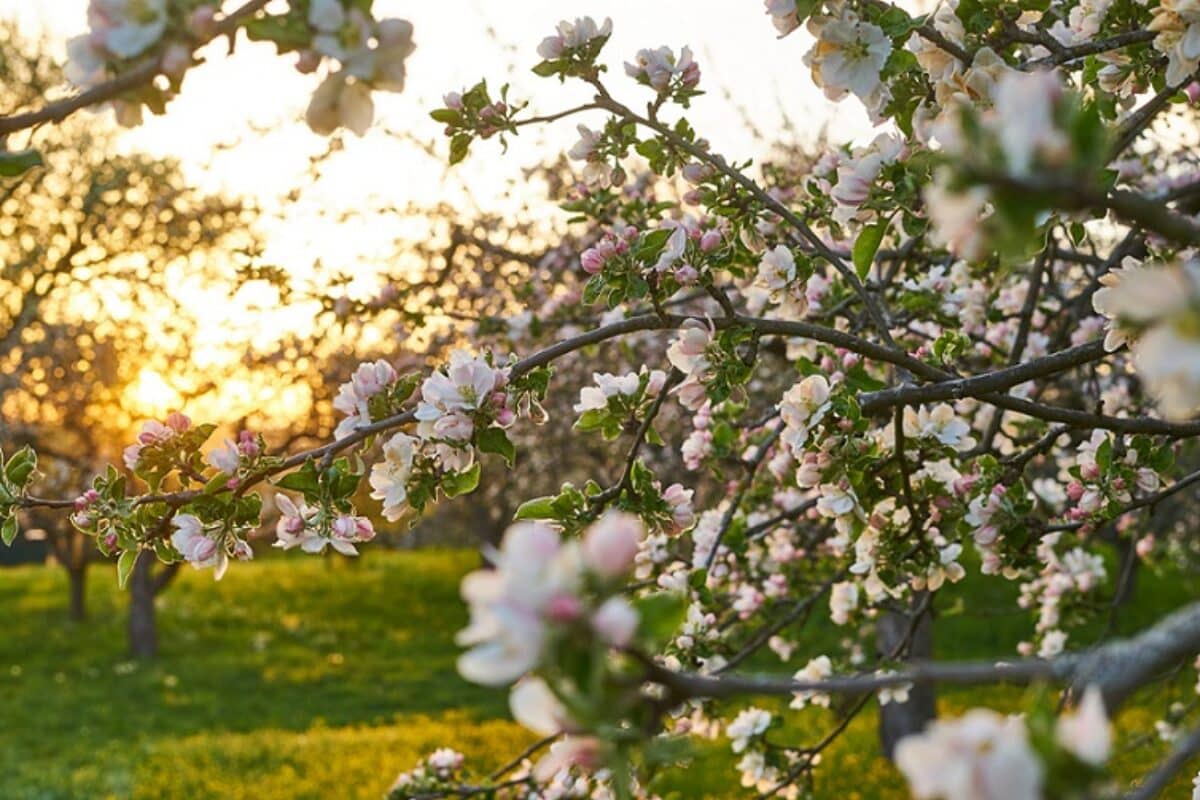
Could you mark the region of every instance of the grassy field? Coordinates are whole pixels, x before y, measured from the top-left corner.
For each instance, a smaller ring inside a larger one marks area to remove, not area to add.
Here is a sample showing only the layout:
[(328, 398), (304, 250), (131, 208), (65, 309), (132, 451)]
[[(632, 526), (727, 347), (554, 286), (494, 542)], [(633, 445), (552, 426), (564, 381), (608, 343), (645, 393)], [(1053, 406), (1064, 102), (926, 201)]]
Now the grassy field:
[[(7, 800), (99, 798), (255, 798), (378, 798), (400, 770), (434, 747), (451, 742), (486, 768), (504, 761), (530, 739), (507, 716), (505, 694), (464, 683), (455, 672), (453, 634), (466, 620), (457, 592), (458, 576), (477, 565), (478, 555), (462, 551), (376, 552), (356, 562), (294, 558), (236, 565), (221, 583), (188, 569), (160, 600), (161, 658), (150, 665), (130, 662), (125, 654), (123, 601), (108, 568), (96, 567), (89, 587), (90, 621), (78, 626), (65, 620), (65, 579), (58, 569), (26, 568), (0, 571), (0, 596), (5, 622), (0, 647), (0, 796)], [(850, 800), (903, 798), (899, 777), (877, 754), (873, 713), (862, 715), (827, 755), (816, 796)], [(945, 616), (938, 623), (939, 651), (951, 657), (1003, 652), (1023, 634), (1024, 618), (1003, 610), (1008, 589), (997, 580), (971, 588), (980, 608), (996, 610), (986, 619)], [(674, 771), (653, 785), (664, 797), (693, 798), (737, 796), (724, 740), (701, 749), (687, 769)], [(1122, 627), (1131, 629), (1188, 599), (1186, 582), (1143, 576), (1140, 604), (1124, 616)], [(943, 695), (944, 712), (979, 703), (1015, 704), (1018, 690), (989, 690)], [(1136, 775), (1160, 750), (1149, 744), (1119, 759), (1119, 772)], [(797, 731), (817, 739), (833, 720), (818, 710), (800, 716)], [(1144, 723), (1153, 718), (1148, 708), (1134, 706), (1121, 721)], [(817, 629), (812, 636), (826, 638), (834, 632)]]

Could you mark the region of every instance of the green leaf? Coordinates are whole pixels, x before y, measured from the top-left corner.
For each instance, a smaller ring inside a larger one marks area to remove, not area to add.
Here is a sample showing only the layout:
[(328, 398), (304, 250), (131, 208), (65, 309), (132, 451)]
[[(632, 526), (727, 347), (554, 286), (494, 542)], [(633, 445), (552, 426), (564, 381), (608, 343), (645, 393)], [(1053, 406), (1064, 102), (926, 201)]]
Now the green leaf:
[(0, 176), (9, 177), (15, 177), (21, 175), (30, 169), (44, 164), (43, 158), (37, 150), (31, 149), (17, 151), (0, 151)]
[(886, 230), (886, 224), (881, 221), (863, 228), (853, 247), (852, 258), (857, 273), (860, 279), (865, 279), (868, 274)]
[(37, 461), (37, 455), (29, 446), (25, 446), (11, 457), (5, 467), (5, 476), (10, 484), (18, 490), (23, 487), (36, 467)]
[(284, 53), (306, 47), (311, 43), (311, 32), (303, 17), (290, 15), (276, 15), (251, 19), (243, 24), (249, 39), (257, 41), (270, 41), (275, 44), (278, 53)]
[(556, 74), (562, 70), (561, 60), (552, 60), (550, 61), (543, 61), (533, 67), (532, 71), (540, 77), (549, 77)]
[(219, 472), (206, 483), (201, 492), (202, 495), (213, 495), (226, 490), (231, 476), (224, 472)]
[(556, 517), (554, 505), (557, 496), (545, 496), (527, 500), (519, 506), (514, 516), (514, 520), (547, 519)]
[(16, 516), (14, 512), (8, 516), (0, 527), (0, 538), (6, 546), (11, 545), (17, 535), (18, 529)]
[(449, 163), (452, 165), (459, 163), (466, 157), (472, 140), (472, 135), (465, 133), (458, 133), (451, 138), (450, 145), (450, 154)]
[(301, 492), (310, 500), (314, 500), (319, 497), (320, 491), (319, 478), (315, 463), (310, 459), (299, 469), (284, 476), (274, 483), (277, 487)]
[(481, 452), (499, 454), (504, 458), (508, 466), (513, 466), (515, 459), (516, 451), (514, 446), (507, 436), (505, 431), (498, 427), (490, 427), (481, 432), (477, 438), (477, 446)]
[(439, 122), (450, 125), (459, 125), (462, 121), (462, 117), (461, 113), (455, 110), (447, 108), (440, 108), (430, 112), (431, 118)]
[(467, 470), (457, 473), (449, 473), (442, 478), (442, 489), (448, 498), (456, 497), (474, 491), (478, 486), (481, 470), (480, 462), (476, 462)]
[(119, 587), (123, 589), (127, 584), (130, 575), (141, 551), (135, 549), (122, 552), (118, 559), (117, 567)]

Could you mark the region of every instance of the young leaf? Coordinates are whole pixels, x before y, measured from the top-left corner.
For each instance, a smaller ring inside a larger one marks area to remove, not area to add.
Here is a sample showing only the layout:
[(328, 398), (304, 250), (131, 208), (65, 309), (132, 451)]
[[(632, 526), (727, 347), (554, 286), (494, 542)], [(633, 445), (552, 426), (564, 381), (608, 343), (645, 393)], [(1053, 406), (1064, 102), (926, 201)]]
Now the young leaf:
[(556, 496), (544, 496), (527, 500), (519, 506), (514, 516), (514, 520), (548, 519), (555, 517), (554, 503)]
[(452, 498), (475, 491), (479, 482), (481, 468), (480, 463), (476, 462), (467, 470), (457, 473), (450, 473), (444, 476), (442, 482), (442, 488), (448, 498)]
[(16, 177), (34, 167), (40, 166), (44, 163), (41, 155), (37, 150), (31, 149), (17, 151), (0, 151), (0, 176), (9, 177)]
[(864, 228), (860, 233), (853, 247), (852, 258), (857, 273), (860, 279), (865, 279), (869, 271), (879, 247), (886, 229), (885, 223), (878, 222)]
[(6, 546), (11, 545), (15, 538), (18, 531), (16, 515), (13, 513), (8, 516), (0, 527), (0, 538)]
[(504, 430), (498, 427), (490, 427), (480, 433), (477, 440), (477, 446), (481, 452), (498, 454), (502, 456), (510, 467), (514, 464), (516, 451), (514, 446), (507, 436)]
[(135, 549), (122, 552), (118, 559), (117, 567), (119, 587), (123, 589), (127, 585), (128, 579), (138, 558), (140, 551)]

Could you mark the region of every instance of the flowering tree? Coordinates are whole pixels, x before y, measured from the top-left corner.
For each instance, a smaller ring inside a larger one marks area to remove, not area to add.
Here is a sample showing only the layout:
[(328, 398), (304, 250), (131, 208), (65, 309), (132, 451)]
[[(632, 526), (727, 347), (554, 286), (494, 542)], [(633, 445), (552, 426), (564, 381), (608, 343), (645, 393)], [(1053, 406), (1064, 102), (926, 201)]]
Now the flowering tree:
[[(428, 371), (400, 373), (385, 359), (361, 365), (337, 393), (335, 439), (305, 452), (271, 452), (253, 432), (206, 451), (213, 428), (178, 414), (146, 425), (136, 443), (79, 500), (42, 498), (27, 491), (37, 462), (31, 449), (8, 454), (0, 489), (4, 536), (11, 540), (19, 508), (74, 508), (73, 522), (118, 559), (123, 581), (143, 551), (224, 573), (231, 559), (251, 557), (245, 537), (261, 523), (260, 484), (279, 489), (278, 547), (354, 554), (375, 529), (353, 498), (365, 481), (386, 520), (414, 519), (440, 500), (476, 491), (485, 459), (521, 470), (518, 432), (541, 421), (555, 393), (570, 393), (577, 437), (621, 440), (611, 481), (571, 484), (523, 503), (486, 569), (467, 576), (461, 590), (472, 612), (458, 669), (468, 680), (509, 689), (513, 716), (544, 739), (496, 773), (479, 774), (446, 748), (397, 778), (391, 797), (648, 795), (647, 776), (676, 762), (686, 739), (722, 729), (736, 754), (743, 785), (756, 796), (800, 797), (815, 790), (821, 753), (869, 703), (881, 704), (884, 742), (917, 798), (1088, 797), (1116, 791), (1104, 769), (1114, 742), (1109, 718), (1134, 692), (1191, 663), (1200, 648), (1200, 603), (1184, 606), (1127, 641), (1087, 642), (1083, 626), (1123, 594), (1137, 564), (1191, 547), (1192, 528), (1162, 524), (1194, 484), (1200, 351), (1196, 144), (1200, 11), (1186, 0), (1010, 3), (960, 0), (919, 16), (880, 0), (768, 0), (767, 13), (781, 37), (805, 25), (816, 41), (804, 62), (829, 98), (860, 101), (883, 132), (869, 145), (832, 147), (810, 164), (737, 162), (716, 154), (684, 114), (703, 84), (690, 49), (642, 49), (623, 66), (645, 108), (621, 99), (606, 70), (610, 21), (565, 21), (537, 47), (536, 74), (590, 86), (591, 101), (541, 118), (484, 82), (448, 95), (431, 116), (446, 126), (451, 163), (527, 127), (587, 115), (570, 157), (580, 163), (578, 190), (564, 205), (579, 232), (563, 302), (535, 307), (519, 341), (487, 331)], [(369, 1), (309, 0), (268, 15), (256, 1), (220, 14), (206, 1), (93, 0), (93, 34), (72, 47), (85, 92), (0, 121), (12, 133), (108, 100), (127, 123), (177, 92), (196, 45), (238, 29), (298, 52), (302, 72), (330, 65), (308, 112), (314, 131), (367, 126), (370, 91), (400, 89), (412, 31), (404, 22), (371, 19)], [(956, 582), (1012, 581), (1030, 622), (1020, 650), (975, 663), (932, 660), (932, 615)], [(931, 720), (933, 685), (1010, 682), (1063, 687), (1062, 705), (1035, 691), (1021, 716), (977, 708), (958, 718)], [(605, 363), (585, 385), (563, 386), (555, 365), (617, 340), (637, 343), (640, 365), (618, 373)], [(662, 481), (647, 454), (665, 444), (717, 490), (703, 506), (691, 488)], [(819, 742), (790, 741), (783, 718), (837, 698), (840, 720)], [(1128, 796), (1155, 797), (1200, 749), (1196, 728)], [(840, 650), (815, 652), (803, 629), (818, 608), (848, 633)], [(626, 188), (632, 172), (685, 187), (676, 200)], [(667, 443), (659, 417), (668, 407), (685, 416), (687, 433)], [(532, 325), (538, 315), (575, 314), (573, 326)], [(747, 674), (774, 657), (792, 677)], [(37, 161), (24, 150), (5, 156), (12, 172)], [(1103, 557), (1113, 544), (1127, 555), (1115, 575)]]

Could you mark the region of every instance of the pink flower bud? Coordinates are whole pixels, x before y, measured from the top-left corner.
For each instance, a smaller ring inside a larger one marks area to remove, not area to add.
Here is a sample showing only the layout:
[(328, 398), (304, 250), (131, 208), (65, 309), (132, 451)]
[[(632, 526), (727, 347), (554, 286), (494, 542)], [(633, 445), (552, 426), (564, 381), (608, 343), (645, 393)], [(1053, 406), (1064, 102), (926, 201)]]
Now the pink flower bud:
[(200, 6), (193, 11), (188, 21), (189, 30), (198, 39), (206, 41), (214, 36), (216, 32), (216, 12), (213, 6)]
[(183, 45), (176, 43), (172, 43), (165, 50), (160, 61), (160, 68), (164, 74), (174, 77), (182, 76), (192, 63), (191, 51)]
[(578, 598), (570, 594), (559, 594), (550, 598), (546, 607), (546, 615), (551, 620), (562, 623), (569, 622), (577, 618), (582, 611), (582, 604)]
[(611, 511), (589, 527), (583, 538), (582, 549), (585, 563), (596, 573), (609, 577), (616, 577), (625, 574), (633, 565), (643, 533), (641, 522), (637, 517), (626, 513)]
[(685, 264), (674, 270), (674, 276), (678, 283), (683, 286), (690, 286), (696, 283), (698, 279), (698, 272), (691, 264)]
[(582, 253), (580, 261), (582, 269), (589, 274), (595, 274), (601, 271), (605, 262), (605, 258), (598, 248), (589, 248)]
[(1152, 534), (1143, 537), (1137, 541), (1135, 550), (1140, 559), (1147, 559), (1153, 551), (1155, 544), (1155, 538)]
[(462, 96), (459, 92), (450, 92), (444, 95), (443, 100), (447, 108), (454, 110), (462, 110), (464, 106)]
[(191, 426), (191, 421), (187, 416), (179, 412), (173, 412), (166, 418), (166, 425), (177, 433), (182, 433), (187, 431)]
[(623, 597), (615, 596), (606, 600), (592, 616), (591, 621), (593, 629), (608, 643), (616, 647), (625, 647), (631, 642), (638, 626), (639, 618), (637, 612)]
[(1071, 502), (1078, 502), (1084, 491), (1083, 485), (1078, 481), (1072, 481), (1067, 485), (1066, 493)]
[(722, 241), (722, 237), (719, 231), (710, 229), (704, 233), (701, 237), (699, 246), (702, 252), (710, 252), (718, 247)]
[(319, 67), (323, 57), (317, 52), (313, 50), (301, 50), (295, 64), (295, 69), (302, 74), (310, 74), (316, 71)]

